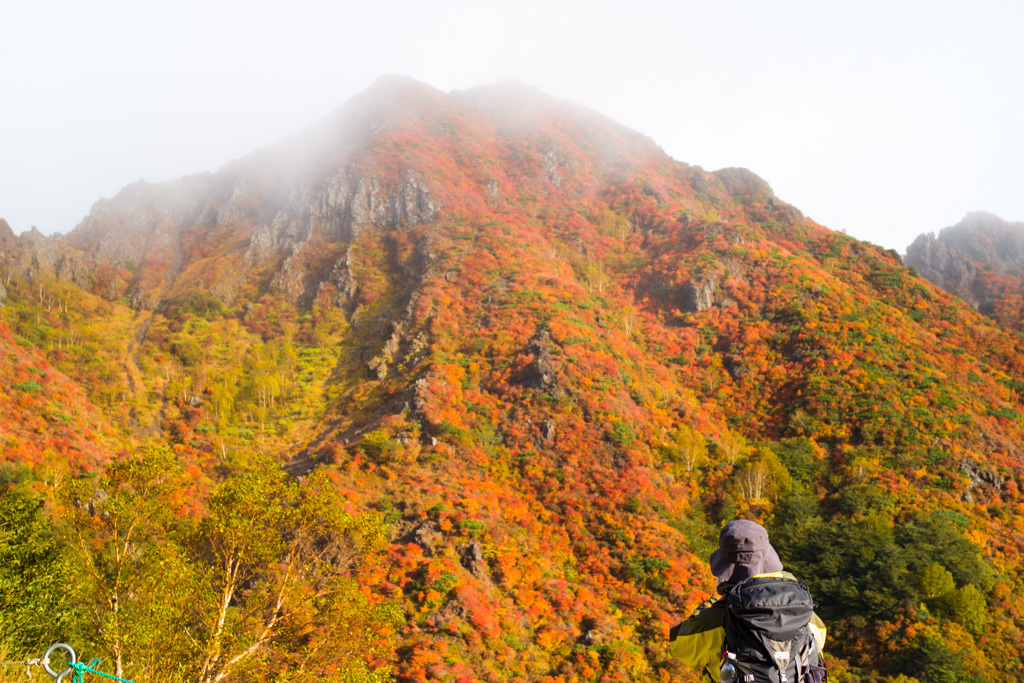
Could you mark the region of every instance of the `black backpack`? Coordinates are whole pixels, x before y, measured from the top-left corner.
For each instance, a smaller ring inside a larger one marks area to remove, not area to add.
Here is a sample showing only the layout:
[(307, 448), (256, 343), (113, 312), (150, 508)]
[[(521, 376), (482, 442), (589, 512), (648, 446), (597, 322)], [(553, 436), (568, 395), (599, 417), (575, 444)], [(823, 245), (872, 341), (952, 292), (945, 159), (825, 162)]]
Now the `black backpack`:
[(807, 586), (800, 581), (778, 577), (751, 577), (736, 584), (725, 597), (725, 649), (736, 654), (739, 683), (822, 683), (827, 680), (827, 673), (817, 644), (808, 625), (812, 616), (814, 604)]

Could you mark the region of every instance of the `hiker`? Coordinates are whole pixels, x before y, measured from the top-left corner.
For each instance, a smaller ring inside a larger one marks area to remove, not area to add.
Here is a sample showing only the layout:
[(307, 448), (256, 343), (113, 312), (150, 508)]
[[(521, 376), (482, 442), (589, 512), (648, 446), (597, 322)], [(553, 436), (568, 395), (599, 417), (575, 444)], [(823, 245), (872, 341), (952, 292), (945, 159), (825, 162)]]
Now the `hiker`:
[(820, 656), (825, 640), (825, 626), (814, 613), (810, 595), (805, 585), (786, 572), (763, 527), (754, 521), (734, 520), (725, 526), (720, 535), (718, 548), (710, 557), (710, 567), (717, 580), (717, 592), (723, 597), (701, 604), (689, 618), (670, 630), (671, 652), (689, 666), (706, 672), (711, 681), (718, 681), (726, 652), (735, 653), (740, 682), (766, 681), (796, 683), (824, 681), (825, 669)]

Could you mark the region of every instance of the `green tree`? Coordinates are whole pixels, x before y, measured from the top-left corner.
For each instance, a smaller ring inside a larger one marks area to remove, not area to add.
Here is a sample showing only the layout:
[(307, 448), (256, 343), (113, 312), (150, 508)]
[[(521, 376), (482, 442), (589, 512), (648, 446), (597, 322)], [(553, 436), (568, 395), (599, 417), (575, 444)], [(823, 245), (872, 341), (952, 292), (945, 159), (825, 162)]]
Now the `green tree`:
[(676, 430), (671, 433), (669, 440), (661, 444), (659, 448), (664, 457), (688, 473), (699, 467), (708, 463), (707, 442), (701, 434), (684, 425), (680, 425)]
[(921, 514), (895, 527), (895, 541), (903, 548), (907, 563), (913, 572), (919, 571), (933, 562), (939, 562), (952, 576), (958, 586), (973, 584), (984, 589), (990, 588), (993, 579), (991, 570), (981, 557), (981, 549), (965, 538), (952, 520), (937, 514), (927, 515)]
[(64, 508), (63, 534), (74, 551), (75, 596), (88, 621), (92, 644), (112, 656), (116, 676), (124, 676), (129, 668), (136, 672), (145, 665), (141, 662), (155, 645), (165, 652), (188, 651), (186, 635), (180, 631), (180, 612), (192, 589), (188, 572), (163, 530), (172, 522), (176, 499), (181, 495), (181, 469), (170, 450), (154, 447), (127, 456), (110, 466), (102, 476), (94, 479), (84, 478), (69, 482), (62, 493)]
[(989, 620), (989, 608), (984, 594), (976, 585), (968, 584), (948, 593), (944, 597), (942, 606), (951, 617), (961, 623), (974, 635), (980, 635), (985, 629)]
[(792, 486), (792, 480), (786, 468), (780, 461), (777, 455), (770, 449), (763, 448), (757, 450), (752, 457), (743, 464), (736, 473), (735, 478), (744, 497), (750, 502), (762, 501), (766, 498), (775, 498), (780, 494), (788, 494)]
[(918, 576), (918, 588), (920, 596), (923, 600), (935, 602), (954, 591), (956, 587), (952, 574), (936, 561), (922, 569)]
[(0, 483), (4, 490), (0, 495), (0, 646), (19, 656), (37, 651), (41, 643), (47, 643), (73, 637), (77, 617), (69, 590), (71, 572), (69, 562), (41, 498), (19, 489), (13, 484)]
[(380, 552), (387, 544), (387, 527), (378, 515), (351, 515), (342, 509), (326, 475), (314, 475), (301, 487), (270, 460), (256, 458), (251, 469), (225, 482), (211, 496), (208, 515), (198, 524), (189, 543), (196, 560), (205, 567), (205, 586), (193, 612), (192, 629), (201, 653), (196, 677), (204, 683), (211, 683), (239, 676), (250, 667), (261, 665), (272, 655), (278, 667), (307, 675), (362, 671), (366, 676), (350, 680), (376, 680), (386, 675), (386, 668), (372, 668), (366, 661), (386, 654), (376, 636), (392, 619), (389, 605), (377, 606), (361, 593), (354, 570), (367, 553)]
[(817, 517), (807, 520), (797, 528), (787, 529), (784, 520), (781, 531), (772, 535), (773, 543), (786, 566), (808, 583), (816, 600), (821, 604), (820, 613), (825, 620), (847, 617), (870, 618), (887, 612), (915, 597), (914, 587), (910, 585), (904, 553), (896, 544), (892, 522), (887, 518), (874, 513), (853, 521), (839, 520), (828, 523)]
[(749, 452), (749, 447), (745, 438), (741, 435), (735, 432), (725, 430), (721, 434), (717, 443), (717, 451), (723, 461), (730, 465), (734, 465)]
[(820, 468), (821, 459), (823, 455), (822, 448), (806, 437), (796, 437), (769, 444), (769, 448), (775, 453), (795, 481), (805, 484), (809, 483)]
[(962, 680), (963, 667), (961, 657), (957, 654), (937, 635), (926, 632), (919, 635), (910, 647), (904, 650), (895, 663), (898, 670), (919, 680), (931, 683), (955, 683)]

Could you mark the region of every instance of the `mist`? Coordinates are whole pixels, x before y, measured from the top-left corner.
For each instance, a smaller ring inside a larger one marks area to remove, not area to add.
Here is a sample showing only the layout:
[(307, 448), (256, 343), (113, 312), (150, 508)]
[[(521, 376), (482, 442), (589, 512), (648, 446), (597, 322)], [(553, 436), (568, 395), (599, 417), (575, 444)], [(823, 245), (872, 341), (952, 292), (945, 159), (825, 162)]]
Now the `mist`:
[(395, 2), (364, 6), (297, 1), (284, 10), (268, 2), (183, 2), (157, 7), (115, 0), (84, 5), (70, 2), (9, 4), (0, 13), (7, 32), (0, 54), (7, 66), (0, 74), (0, 212), (17, 233), (36, 225), (44, 233), (69, 232), (97, 201), (140, 179), (155, 183), (213, 170), (308, 129), (385, 74), (405, 74), (445, 92), (511, 79), (583, 105), (647, 136), (674, 158), (709, 169), (745, 166), (766, 180), (779, 196), (822, 224), (902, 252), (915, 236), (953, 224), (969, 211), (984, 210), (1014, 221), (1024, 219), (1018, 160), (1024, 156), (1024, 134), (1017, 122), (1024, 100), (1018, 84), (1024, 49), (1015, 33), (1024, 18), (1020, 4), (997, 2), (937, 6), (933, 3), (755, 4), (579, 3), (496, 5)]

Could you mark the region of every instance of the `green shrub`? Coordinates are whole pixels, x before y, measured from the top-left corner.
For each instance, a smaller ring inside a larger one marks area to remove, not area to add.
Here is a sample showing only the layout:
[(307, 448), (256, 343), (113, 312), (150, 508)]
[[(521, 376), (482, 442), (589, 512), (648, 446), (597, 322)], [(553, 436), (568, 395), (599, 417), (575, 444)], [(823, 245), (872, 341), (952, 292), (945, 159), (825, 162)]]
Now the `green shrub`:
[(460, 528), (468, 533), (475, 535), (482, 534), (485, 529), (484, 523), (478, 520), (472, 519), (464, 519), (459, 524)]
[(191, 290), (176, 297), (173, 304), (174, 311), (183, 314), (200, 316), (207, 319), (220, 315), (224, 309), (223, 303), (211, 294), (200, 290)]
[(368, 457), (380, 463), (389, 463), (394, 461), (400, 450), (400, 446), (397, 441), (393, 438), (384, 430), (375, 430), (364, 435), (358, 447), (361, 452)]
[(620, 421), (612, 424), (610, 429), (607, 434), (610, 441), (616, 445), (622, 447), (628, 446), (636, 440), (636, 434), (630, 425), (624, 422)]
[(1003, 419), (1012, 420), (1016, 420), (1020, 415), (1013, 409), (1006, 407), (1001, 407), (997, 409), (991, 409), (988, 411), (989, 415)]

